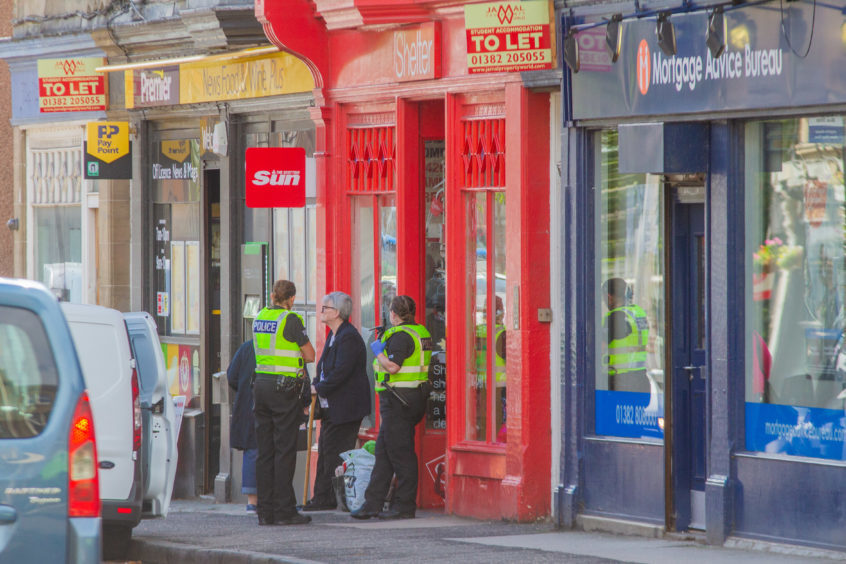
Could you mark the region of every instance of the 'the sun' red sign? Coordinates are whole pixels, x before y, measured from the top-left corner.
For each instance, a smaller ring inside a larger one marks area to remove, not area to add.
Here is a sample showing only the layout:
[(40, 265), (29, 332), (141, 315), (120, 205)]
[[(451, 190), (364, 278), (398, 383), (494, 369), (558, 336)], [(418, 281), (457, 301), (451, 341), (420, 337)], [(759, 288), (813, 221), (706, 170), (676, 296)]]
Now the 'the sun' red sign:
[(246, 206), (252, 208), (289, 207), (304, 207), (306, 198), (305, 170), (306, 166), (305, 150), (301, 148), (247, 148), (246, 153)]

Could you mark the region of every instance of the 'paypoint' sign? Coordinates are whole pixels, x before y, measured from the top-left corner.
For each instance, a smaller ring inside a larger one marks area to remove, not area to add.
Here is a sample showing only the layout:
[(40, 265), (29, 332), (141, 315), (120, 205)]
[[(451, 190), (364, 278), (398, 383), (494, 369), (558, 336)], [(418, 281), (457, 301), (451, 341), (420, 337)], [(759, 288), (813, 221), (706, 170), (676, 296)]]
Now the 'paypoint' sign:
[(87, 126), (84, 161), (84, 179), (128, 179), (132, 178), (131, 148), (129, 137), (129, 122), (89, 122)]
[(306, 202), (306, 157), (304, 148), (248, 148), (245, 155), (246, 165), (246, 206), (252, 208), (289, 207), (304, 207)]

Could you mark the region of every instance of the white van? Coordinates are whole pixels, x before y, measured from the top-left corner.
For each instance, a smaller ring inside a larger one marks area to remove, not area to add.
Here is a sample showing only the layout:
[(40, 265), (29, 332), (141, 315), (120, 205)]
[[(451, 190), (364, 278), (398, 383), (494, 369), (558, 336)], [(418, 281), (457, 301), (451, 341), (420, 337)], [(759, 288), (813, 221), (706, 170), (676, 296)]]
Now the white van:
[(140, 399), (142, 414), (142, 473), (144, 477), (144, 498), (141, 517), (166, 517), (172, 495), (178, 456), (176, 431), (179, 426), (172, 397), (169, 391), (165, 361), (155, 322), (148, 312), (129, 312), (124, 315), (135, 360), (140, 389)]
[[(176, 455), (168, 457), (167, 452), (156, 463), (146, 466), (142, 453), (161, 452), (159, 448), (144, 444), (145, 434), (148, 441), (163, 433), (144, 432), (141, 388), (126, 321), (122, 312), (100, 306), (62, 303), (62, 308), (69, 325), (82, 369), (93, 412), (99, 459), (104, 552), (112, 552), (111, 547), (126, 547), (133, 529), (144, 515), (144, 499), (148, 500), (148, 515), (155, 511), (159, 514), (166, 514), (169, 495), (175, 473)], [(162, 442), (175, 450), (176, 439), (172, 403), (166, 411), (162, 403), (158, 427), (169, 435)], [(172, 420), (165, 425), (161, 419), (169, 416)], [(155, 429), (156, 421), (151, 417), (151, 426)], [(162, 401), (170, 403), (169, 395)], [(150, 491), (145, 491), (145, 484), (150, 487)]]

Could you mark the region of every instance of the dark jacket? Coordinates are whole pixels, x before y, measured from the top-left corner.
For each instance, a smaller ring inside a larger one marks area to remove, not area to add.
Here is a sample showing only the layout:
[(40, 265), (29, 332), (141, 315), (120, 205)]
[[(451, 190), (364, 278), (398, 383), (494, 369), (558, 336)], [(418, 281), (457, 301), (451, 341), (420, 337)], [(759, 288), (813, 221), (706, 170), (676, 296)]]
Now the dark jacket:
[(345, 321), (338, 329), (333, 342), (330, 333), (316, 367), (314, 383), (319, 396), (325, 397), (328, 401), (329, 407), (323, 410), (324, 417), (329, 419), (332, 423), (339, 424), (360, 420), (371, 413), (371, 405), (370, 386), (366, 370), (367, 357), (365, 344), (357, 329), (350, 323)]
[(238, 348), (227, 370), (227, 377), (230, 388), (236, 391), (230, 425), (230, 447), (242, 450), (257, 448), (254, 420), (252, 382), (256, 367), (256, 360), (252, 340), (248, 340)]

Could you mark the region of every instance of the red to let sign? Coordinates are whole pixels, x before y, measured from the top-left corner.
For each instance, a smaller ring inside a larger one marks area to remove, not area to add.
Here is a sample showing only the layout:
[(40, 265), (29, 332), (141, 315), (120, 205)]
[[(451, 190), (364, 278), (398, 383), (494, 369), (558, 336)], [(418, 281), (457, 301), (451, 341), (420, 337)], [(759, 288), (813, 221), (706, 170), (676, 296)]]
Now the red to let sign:
[(247, 148), (246, 153), (246, 206), (252, 208), (291, 207), (304, 207), (306, 199), (306, 160), (304, 148)]
[(103, 111), (107, 109), (107, 82), (103, 73), (96, 72), (95, 68), (104, 64), (104, 59), (95, 57), (83, 58), (51, 59), (38, 59), (39, 108), (41, 113), (77, 111)]
[(550, 4), (545, 0), (532, 0), (523, 2), (499, 2), (487, 4), (465, 4), (465, 24), (467, 39), (467, 63), (469, 73), (508, 72), (548, 69), (552, 68), (552, 42), (550, 26)]

